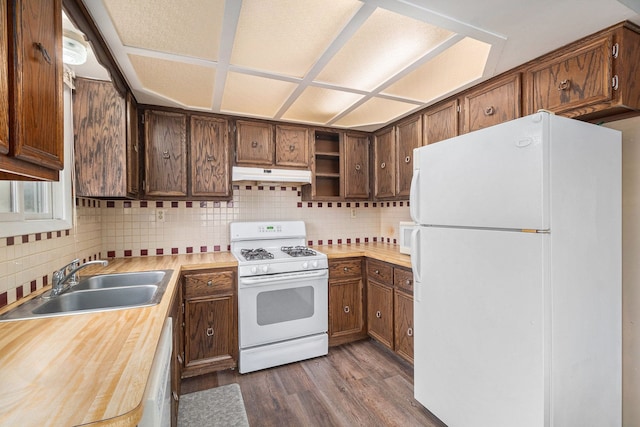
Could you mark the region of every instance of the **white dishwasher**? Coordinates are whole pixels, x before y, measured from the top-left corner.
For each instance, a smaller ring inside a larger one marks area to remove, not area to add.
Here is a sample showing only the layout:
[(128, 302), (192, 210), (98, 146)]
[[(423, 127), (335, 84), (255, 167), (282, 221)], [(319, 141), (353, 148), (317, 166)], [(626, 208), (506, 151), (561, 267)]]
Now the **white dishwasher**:
[(143, 415), (138, 425), (140, 427), (167, 427), (171, 426), (171, 404), (170, 363), (171, 359), (173, 338), (172, 337), (172, 318), (168, 317), (166, 320), (160, 337), (143, 399)]

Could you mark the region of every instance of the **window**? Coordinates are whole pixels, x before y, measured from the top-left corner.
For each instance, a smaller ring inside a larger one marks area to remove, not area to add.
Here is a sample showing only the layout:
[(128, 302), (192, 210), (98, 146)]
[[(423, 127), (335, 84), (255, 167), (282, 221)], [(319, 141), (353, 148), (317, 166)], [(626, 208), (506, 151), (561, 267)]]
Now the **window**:
[(71, 191), (71, 178), (73, 137), (71, 89), (65, 86), (64, 95), (64, 148), (65, 167), (58, 182), (6, 181), (0, 181), (0, 237), (4, 237), (54, 231), (72, 228), (72, 213), (73, 201)]

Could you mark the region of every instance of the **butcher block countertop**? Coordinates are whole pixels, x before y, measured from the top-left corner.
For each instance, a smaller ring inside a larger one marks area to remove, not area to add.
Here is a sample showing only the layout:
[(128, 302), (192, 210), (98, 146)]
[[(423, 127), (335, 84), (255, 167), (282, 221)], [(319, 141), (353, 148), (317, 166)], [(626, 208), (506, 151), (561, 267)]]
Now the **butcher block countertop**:
[[(0, 426), (72, 426), (89, 424), (99, 426), (135, 426), (142, 416), (143, 408), (142, 399), (160, 334), (182, 271), (212, 268), (237, 267), (237, 261), (228, 251), (215, 253), (112, 259), (107, 267), (90, 267), (82, 271), (83, 275), (173, 269), (173, 274), (161, 302), (156, 306), (8, 322), (0, 322)], [(399, 254), (397, 246), (374, 243), (313, 247), (333, 258), (366, 256), (410, 267), (410, 256)], [(14, 304), (0, 310), (0, 314), (12, 308)], [(69, 260), (60, 260), (60, 266), (64, 265)]]

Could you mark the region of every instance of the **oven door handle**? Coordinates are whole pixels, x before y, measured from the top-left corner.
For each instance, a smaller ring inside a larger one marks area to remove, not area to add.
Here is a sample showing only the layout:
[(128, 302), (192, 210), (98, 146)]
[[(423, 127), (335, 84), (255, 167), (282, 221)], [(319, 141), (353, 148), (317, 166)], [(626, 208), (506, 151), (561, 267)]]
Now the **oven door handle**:
[(276, 282), (280, 282), (303, 279), (304, 280), (323, 277), (328, 277), (328, 270), (313, 270), (315, 271), (290, 273), (253, 277), (245, 277), (240, 279), (240, 285), (256, 285)]

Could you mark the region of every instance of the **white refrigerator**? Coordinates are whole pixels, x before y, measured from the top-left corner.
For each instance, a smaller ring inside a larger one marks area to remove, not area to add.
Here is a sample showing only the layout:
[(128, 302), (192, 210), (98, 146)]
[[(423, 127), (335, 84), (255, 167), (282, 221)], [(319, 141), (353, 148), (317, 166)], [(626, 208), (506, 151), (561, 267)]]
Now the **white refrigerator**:
[(411, 217), (418, 225), (412, 237), (411, 259), (414, 273), (414, 376), (415, 398), (450, 427), (604, 427), (621, 425), (621, 135), (616, 131), (546, 113), (536, 114), (416, 149), (410, 203)]

